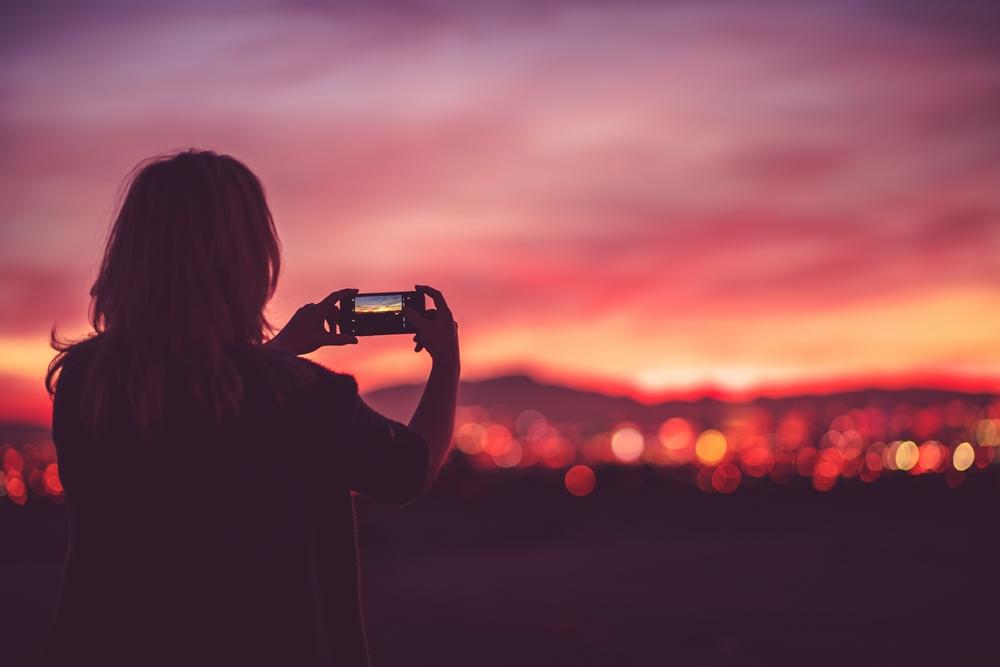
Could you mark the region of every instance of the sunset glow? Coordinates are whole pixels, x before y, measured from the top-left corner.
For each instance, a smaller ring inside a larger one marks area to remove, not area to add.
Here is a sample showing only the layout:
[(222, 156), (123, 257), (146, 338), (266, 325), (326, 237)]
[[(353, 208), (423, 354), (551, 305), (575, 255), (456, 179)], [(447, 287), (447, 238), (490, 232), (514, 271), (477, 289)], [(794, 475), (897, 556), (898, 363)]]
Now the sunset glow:
[[(0, 420), (46, 422), (50, 408), (42, 386), (51, 326), (71, 337), (85, 334), (89, 290), (121, 180), (141, 158), (191, 145), (230, 153), (255, 169), (267, 188), (283, 243), (285, 267), (271, 313), (276, 324), (335, 289), (405, 290), (420, 282), (442, 288), (461, 326), (464, 375), (475, 379), (519, 369), (541, 378), (652, 399), (666, 395), (929, 384), (995, 390), (1000, 386), (1000, 116), (998, 46), (972, 13), (941, 19), (930, 6), (892, 12), (877, 4), (815, 2), (714, 6), (692, 3), (434, 4), (435, 12), (249, 2), (236, 12), (195, 2), (184, 12), (93, 3), (85, 16), (9, 11), (3, 31), (0, 179)], [(428, 361), (401, 335), (314, 354), (328, 366), (356, 374), (363, 390), (421, 378)], [(626, 460), (652, 450), (681, 462), (719, 460), (718, 443), (673, 425), (659, 433), (662, 448), (619, 432), (617, 452)], [(469, 429), (460, 441), (516, 467), (527, 457), (560, 457), (558, 444), (524, 448), (509, 432)], [(909, 442), (886, 461), (899, 469), (947, 455)], [(721, 467), (704, 483), (726, 493), (742, 483), (739, 470)], [(832, 472), (835, 480), (848, 462), (830, 459), (815, 464)], [(858, 459), (857, 475), (878, 475), (865, 458)], [(24, 484), (11, 477), (6, 492), (16, 498)], [(956, 465), (970, 466), (965, 448), (952, 454)], [(747, 474), (771, 465), (762, 458)]]

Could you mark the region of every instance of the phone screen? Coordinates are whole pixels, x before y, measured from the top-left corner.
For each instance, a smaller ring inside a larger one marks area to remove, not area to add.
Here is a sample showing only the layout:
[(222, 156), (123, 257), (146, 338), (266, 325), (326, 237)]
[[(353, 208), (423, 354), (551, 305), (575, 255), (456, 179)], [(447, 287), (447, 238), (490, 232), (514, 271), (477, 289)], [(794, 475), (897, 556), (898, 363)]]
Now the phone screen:
[(405, 316), (404, 307), (408, 305), (419, 312), (425, 312), (423, 295), (415, 292), (386, 292), (382, 293), (359, 293), (349, 302), (348, 309), (350, 315), (346, 330), (358, 336), (363, 336), (407, 333), (412, 332), (412, 327)]
[(355, 297), (354, 304), (354, 310), (356, 314), (397, 313), (402, 311), (403, 307), (403, 294), (387, 294), (385, 295), (359, 295)]

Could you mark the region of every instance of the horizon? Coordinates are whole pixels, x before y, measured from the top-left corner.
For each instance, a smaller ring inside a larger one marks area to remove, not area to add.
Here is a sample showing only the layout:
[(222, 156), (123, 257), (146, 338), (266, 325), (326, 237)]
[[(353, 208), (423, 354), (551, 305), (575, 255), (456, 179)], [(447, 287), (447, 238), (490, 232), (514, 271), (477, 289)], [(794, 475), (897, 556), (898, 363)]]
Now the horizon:
[[(284, 273), (268, 313), (279, 326), (301, 305), (342, 286), (382, 292), (428, 282), (444, 291), (461, 325), (464, 372), (475, 380), (519, 369), (549, 381), (655, 401), (673, 395), (748, 395), (913, 382), (1000, 390), (1000, 134), (1000, 48), (990, 3), (935, 4), (770, 2), (744, 7), (546, 2), (535, 5), (433, 2), (379, 9), (248, 2), (237, 15), (214, 3), (188, 3), (186, 15), (158, 6), (129, 7), (107, 0), (83, 12), (4, 8), (0, 133), (12, 139), (0, 158), (0, 198), (8, 212), (0, 232), (0, 418), (48, 419), (49, 403), (42, 386), (52, 325), (71, 338), (86, 334), (87, 293), (123, 178), (139, 159), (183, 146), (211, 147), (243, 159), (264, 183), (283, 244)], [(320, 351), (309, 358), (357, 377), (363, 391), (420, 380), (429, 364), (402, 336)]]
[[(744, 390), (728, 390), (718, 387), (699, 387), (649, 394), (631, 392), (626, 388), (601, 383), (552, 378), (516, 368), (483, 377), (462, 377), (460, 384), (484, 384), (507, 380), (526, 380), (539, 386), (596, 394), (611, 399), (628, 399), (643, 407), (651, 407), (671, 403), (694, 403), (706, 400), (711, 400), (736, 406), (748, 404), (760, 400), (773, 400), (807, 398), (831, 398), (849, 394), (921, 392), (934, 392), (971, 396), (1000, 396), (1000, 382), (997, 378), (919, 375), (873, 378), (841, 378), (837, 380)], [(10, 418), (0, 414), (0, 426), (23, 426), (49, 429), (48, 413), (33, 418), (28, 411), (26, 418)], [(418, 381), (403, 381), (362, 389), (361, 394), (365, 397), (400, 390), (418, 389), (424, 385)]]

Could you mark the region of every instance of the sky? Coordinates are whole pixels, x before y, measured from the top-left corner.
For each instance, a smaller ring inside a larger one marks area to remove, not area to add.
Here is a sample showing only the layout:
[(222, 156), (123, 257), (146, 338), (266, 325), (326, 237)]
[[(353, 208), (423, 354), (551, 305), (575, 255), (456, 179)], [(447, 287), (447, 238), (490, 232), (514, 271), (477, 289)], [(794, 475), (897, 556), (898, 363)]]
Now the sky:
[[(429, 283), (444, 291), (460, 324), (465, 378), (512, 372), (650, 399), (706, 391), (745, 393), (872, 385), (943, 384), (1000, 390), (1000, 22), (1000, 12), (987, 2), (542, 2), (235, 3), (28, 3), (0, 14), (0, 420), (45, 421), (50, 408), (42, 385), (51, 327), (71, 338), (87, 334), (88, 295), (123, 178), (140, 159), (187, 147), (215, 149), (243, 160), (264, 182), (283, 245), (284, 269), (269, 315), (280, 326), (297, 307), (344, 286), (383, 292)], [(429, 364), (406, 337), (383, 337), (313, 355), (329, 367), (355, 373), (364, 390), (421, 379)]]

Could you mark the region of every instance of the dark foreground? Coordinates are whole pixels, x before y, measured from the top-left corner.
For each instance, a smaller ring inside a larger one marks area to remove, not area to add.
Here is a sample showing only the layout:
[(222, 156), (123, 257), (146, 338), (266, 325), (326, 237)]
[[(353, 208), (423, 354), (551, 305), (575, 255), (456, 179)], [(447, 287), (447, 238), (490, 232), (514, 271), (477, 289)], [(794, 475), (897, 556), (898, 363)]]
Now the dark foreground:
[[(704, 494), (687, 486), (658, 478), (651, 470), (600, 470), (594, 494), (575, 499), (564, 492), (558, 472), (518, 472), (499, 477), (447, 478), (435, 494), (405, 508), (379, 507), (361, 499), (358, 508), (370, 647), (375, 665), (718, 665), (881, 664), (1000, 665), (1000, 556), (997, 519), (1000, 480), (995, 469), (970, 476), (960, 489), (947, 489), (940, 475), (884, 479), (873, 485), (841, 484), (829, 493), (814, 492), (804, 483), (781, 487), (765, 484), (726, 496)], [(7, 503), (0, 512), (0, 665), (19, 665), (40, 641), (56, 590), (64, 545), (64, 514), (60, 506), (14, 508)]]

